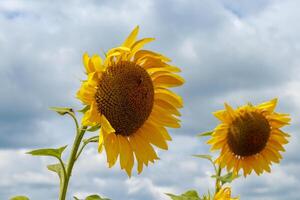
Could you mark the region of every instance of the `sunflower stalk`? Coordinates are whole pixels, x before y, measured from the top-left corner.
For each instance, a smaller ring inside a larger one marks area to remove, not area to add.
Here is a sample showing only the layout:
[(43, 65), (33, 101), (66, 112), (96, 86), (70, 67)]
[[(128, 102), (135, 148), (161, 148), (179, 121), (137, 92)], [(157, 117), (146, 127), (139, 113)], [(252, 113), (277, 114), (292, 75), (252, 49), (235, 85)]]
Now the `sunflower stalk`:
[[(80, 154), (78, 156), (78, 151), (80, 146), (82, 142), (82, 140), (87, 128), (88, 127), (84, 126), (79, 127), (78, 122), (74, 113), (71, 113), (70, 116), (74, 119), (76, 127), (76, 136), (74, 140), (68, 163), (62, 181), (60, 187), (59, 200), (65, 200), (69, 182), (72, 174), (73, 167)], [(80, 148), (80, 152), (82, 152), (82, 151), (85, 146), (83, 143), (81, 150)]]
[(221, 181), (219, 177), (221, 177), (222, 168), (219, 166), (218, 165), (218, 169), (216, 175), (215, 191), (215, 195), (216, 194), (220, 191), (221, 187)]
[(82, 139), (83, 143), (80, 148), (77, 154), (76, 159), (77, 160), (80, 156), (83, 150), (87, 144), (94, 142), (98, 142), (99, 140), (99, 136), (94, 136), (87, 139), (83, 139), (83, 141)]

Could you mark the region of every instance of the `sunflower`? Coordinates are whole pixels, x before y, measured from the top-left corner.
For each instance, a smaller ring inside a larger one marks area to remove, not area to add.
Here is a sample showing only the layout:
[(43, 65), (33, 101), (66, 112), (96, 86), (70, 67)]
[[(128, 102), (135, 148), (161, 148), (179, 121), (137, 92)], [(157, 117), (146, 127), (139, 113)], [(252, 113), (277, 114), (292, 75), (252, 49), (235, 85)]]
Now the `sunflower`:
[(214, 200), (237, 200), (240, 198), (234, 197), (236, 198), (231, 198), (231, 189), (230, 187), (226, 187), (221, 189), (220, 189), (214, 197)]
[(279, 151), (285, 151), (283, 147), (284, 144), (288, 143), (287, 137), (290, 136), (279, 128), (289, 124), (290, 118), (288, 114), (283, 114), (274, 112), (277, 103), (277, 99), (272, 100), (256, 106), (249, 104), (240, 107), (235, 110), (227, 104), (225, 102), (225, 110), (218, 111), (212, 114), (222, 122), (215, 128), (211, 138), (208, 142), (208, 144), (212, 145), (211, 150), (221, 150), (220, 156), (216, 159), (216, 163), (220, 165), (223, 169), (226, 165), (229, 172), (232, 168), (234, 173), (238, 173), (240, 169), (243, 169), (244, 175), (245, 177), (250, 174), (254, 170), (258, 176), (265, 171), (270, 172), (270, 165), (273, 163), (279, 163), (282, 157)]
[(83, 117), (82, 122), (83, 126), (90, 126), (101, 125), (99, 137), (99, 153), (104, 147), (107, 157), (107, 162), (111, 168), (119, 158), (121, 169), (125, 170), (130, 177), (136, 159), (138, 172), (141, 173), (144, 165), (159, 159), (152, 145), (168, 150), (167, 141), (171, 140), (166, 127), (176, 128), (180, 128), (179, 111), (177, 110), (183, 106), (182, 98), (168, 89), (182, 85), (184, 81), (180, 76), (176, 74), (180, 69), (169, 64), (170, 59), (156, 52), (141, 49), (145, 44), (155, 40), (152, 38), (147, 38), (136, 40), (139, 29), (138, 25), (130, 34), (121, 46), (111, 49), (107, 52), (104, 61), (100, 56), (96, 55), (89, 57), (86, 52), (83, 56), (83, 61), (87, 75), (87, 80), (83, 82), (77, 94), (77, 96), (88, 108)]

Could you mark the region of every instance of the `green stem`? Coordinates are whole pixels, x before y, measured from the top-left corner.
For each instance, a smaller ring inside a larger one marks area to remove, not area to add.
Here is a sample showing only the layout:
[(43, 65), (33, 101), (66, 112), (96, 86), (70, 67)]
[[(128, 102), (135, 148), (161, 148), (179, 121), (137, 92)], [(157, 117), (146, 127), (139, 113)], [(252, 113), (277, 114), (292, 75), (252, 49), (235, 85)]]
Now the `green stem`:
[(83, 143), (83, 144), (79, 150), (75, 159), (77, 160), (81, 154), (84, 148), (88, 143)]
[[(83, 127), (81, 128), (77, 128), (77, 131), (76, 136), (74, 141), (69, 159), (67, 166), (66, 172), (66, 176), (63, 179), (62, 184), (60, 188), (60, 191), (59, 200), (65, 200), (69, 182), (72, 172), (73, 167), (76, 160), (76, 156), (80, 145), (85, 132), (87, 127)], [(74, 116), (75, 123), (76, 121), (77, 122), (76, 118)], [(76, 127), (78, 127), (78, 124), (76, 123)]]
[(80, 130), (79, 125), (79, 124), (74, 113), (73, 112), (69, 112), (71, 113), (68, 113), (73, 119), (75, 123), (76, 127), (77, 134), (78, 134)]
[(76, 159), (77, 160), (81, 154), (86, 145), (92, 142), (98, 142), (98, 137), (100, 136), (94, 136), (86, 140), (83, 140), (83, 143), (77, 154)]
[(67, 176), (65, 166), (61, 158), (58, 158), (59, 161), (61, 165), (63, 172), (63, 179)]
[(219, 166), (216, 174), (216, 178), (215, 189), (215, 194), (217, 194), (221, 188), (220, 178), (221, 174), (221, 170), (222, 170), (220, 166)]

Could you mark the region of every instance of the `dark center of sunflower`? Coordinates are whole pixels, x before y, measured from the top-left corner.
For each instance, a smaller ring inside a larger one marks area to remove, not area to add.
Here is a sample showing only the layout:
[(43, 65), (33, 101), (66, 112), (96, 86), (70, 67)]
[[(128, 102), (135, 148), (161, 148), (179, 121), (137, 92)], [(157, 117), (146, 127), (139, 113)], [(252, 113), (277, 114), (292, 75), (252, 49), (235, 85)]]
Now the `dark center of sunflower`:
[(260, 152), (265, 147), (270, 135), (270, 126), (266, 118), (262, 114), (253, 112), (254, 113), (246, 113), (242, 116), (238, 117), (237, 119), (233, 121), (229, 129), (228, 134), (227, 140), (229, 147), (234, 154), (240, 156), (249, 156), (254, 155)]
[(154, 90), (151, 78), (145, 69), (134, 63), (125, 61), (116, 63), (109, 67), (103, 74), (100, 81), (95, 95), (98, 111), (104, 115), (118, 134), (128, 136), (132, 134), (140, 128), (150, 115), (153, 106), (154, 96)]

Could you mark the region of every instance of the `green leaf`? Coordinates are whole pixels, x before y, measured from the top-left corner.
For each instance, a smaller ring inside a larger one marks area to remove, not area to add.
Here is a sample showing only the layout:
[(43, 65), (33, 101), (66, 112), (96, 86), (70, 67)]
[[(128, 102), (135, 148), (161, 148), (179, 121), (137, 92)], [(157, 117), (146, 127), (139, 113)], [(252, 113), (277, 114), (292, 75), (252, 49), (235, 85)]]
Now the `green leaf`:
[(101, 126), (100, 125), (97, 125), (93, 126), (86, 130), (90, 132), (94, 132), (100, 129)]
[(80, 110), (77, 111), (83, 113), (84, 113), (88, 111), (90, 109), (90, 105), (86, 105), (85, 107)]
[(60, 163), (55, 164), (47, 165), (48, 170), (49, 170), (58, 174), (60, 181), (64, 180), (63, 179), (63, 173), (64, 175), (63, 169)]
[(86, 139), (83, 140), (83, 143), (88, 144), (86, 143), (97, 142), (99, 141), (99, 136), (93, 136), (93, 137)]
[(198, 134), (196, 135), (199, 137), (211, 136), (212, 135), (214, 131), (210, 131), (206, 132)]
[(172, 200), (200, 200), (200, 198), (197, 192), (198, 191), (192, 190), (190, 190), (180, 195), (173, 195), (175, 194), (166, 193), (166, 195), (170, 196)]
[(76, 200), (81, 200), (75, 196), (72, 197)]
[(28, 197), (24, 196), (13, 196), (15, 197), (11, 197), (10, 200), (30, 200)]
[(30, 154), (34, 156), (50, 156), (58, 158), (61, 158), (61, 155), (63, 151), (64, 151), (67, 146), (66, 144), (65, 146), (55, 149), (51, 148), (39, 149), (28, 152), (26, 153), (29, 154)]
[(194, 155), (192, 156), (196, 157), (209, 160), (209, 161), (213, 161), (212, 158), (212, 157), (213, 156), (204, 154), (200, 154), (198, 155)]
[(105, 198), (103, 198), (96, 194), (92, 194), (94, 195), (91, 195), (85, 198), (85, 200), (109, 200), (111, 199)]
[(69, 113), (70, 114), (74, 114), (74, 112), (72, 108), (60, 107), (50, 107), (50, 110), (52, 110), (56, 112), (61, 115), (64, 115)]
[(220, 180), (223, 186), (225, 183), (230, 183), (235, 179), (239, 178), (241, 176), (239, 175), (234, 175), (234, 173), (230, 172), (222, 176), (218, 176), (214, 175), (210, 177), (216, 178)]

